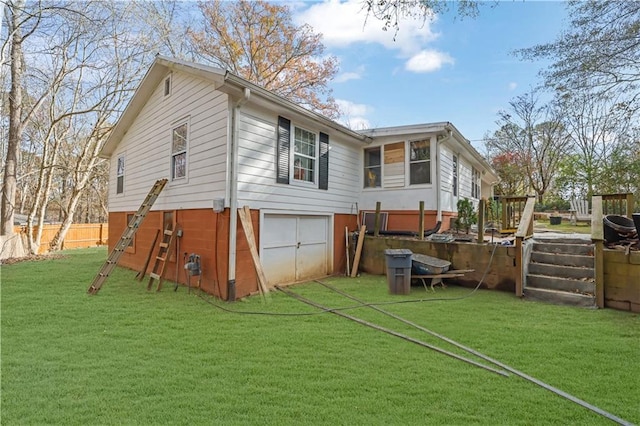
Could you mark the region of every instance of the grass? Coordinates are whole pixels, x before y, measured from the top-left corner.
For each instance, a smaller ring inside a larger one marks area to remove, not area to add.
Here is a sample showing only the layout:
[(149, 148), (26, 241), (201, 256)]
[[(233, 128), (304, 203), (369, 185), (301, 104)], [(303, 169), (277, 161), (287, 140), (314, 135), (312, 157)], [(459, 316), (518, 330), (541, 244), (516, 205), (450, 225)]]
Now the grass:
[(536, 220), (534, 224), (536, 231), (542, 229), (552, 232), (565, 233), (570, 233), (591, 234), (591, 228), (590, 223), (584, 222), (577, 222), (574, 226), (564, 217), (560, 225), (550, 225), (549, 221), (540, 220)]
[[(160, 293), (145, 291), (145, 285), (134, 280), (135, 271), (118, 268), (95, 297), (85, 291), (107, 255), (103, 248), (67, 251), (64, 258), (2, 266), (1, 334), (1, 424), (403, 424), (609, 424), (608, 420), (514, 375), (506, 378), (330, 314), (304, 315), (318, 311), (281, 293), (273, 293), (268, 304), (255, 297), (232, 304), (219, 303), (229, 310), (275, 314), (259, 315), (224, 312), (183, 287), (174, 293), (170, 284)], [(640, 319), (637, 314), (608, 310), (589, 310), (522, 301), (507, 293), (471, 290), (450, 286), (433, 294), (415, 286), (410, 296), (388, 296), (384, 277), (366, 276), (357, 279), (333, 278), (325, 281), (366, 301), (394, 301), (430, 297), (430, 302), (387, 305), (383, 308), (475, 349), (630, 422), (640, 423), (640, 391), (637, 368), (640, 363)], [(369, 309), (359, 308), (347, 312), (462, 355), (470, 355)], [(354, 304), (313, 282), (292, 287), (293, 291), (331, 307)]]

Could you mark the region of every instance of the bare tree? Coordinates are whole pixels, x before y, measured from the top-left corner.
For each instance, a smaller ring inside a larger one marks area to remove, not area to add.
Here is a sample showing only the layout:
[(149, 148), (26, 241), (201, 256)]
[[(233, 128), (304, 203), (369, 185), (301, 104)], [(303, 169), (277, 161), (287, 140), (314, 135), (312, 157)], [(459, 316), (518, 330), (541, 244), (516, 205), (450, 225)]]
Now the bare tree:
[[(42, 224), (53, 201), (60, 213), (61, 225), (51, 244), (51, 250), (59, 249), (81, 203), (88, 192), (95, 193), (93, 188), (106, 185), (94, 185), (97, 177), (105, 178), (104, 170), (95, 167), (103, 161), (97, 156), (112, 126), (158, 50), (158, 43), (145, 30), (145, 2), (91, 1), (82, 3), (54, 4), (45, 9), (38, 3), (21, 4), (11, 10), (16, 17), (25, 16), (12, 34), (14, 38), (28, 27), (33, 41), (23, 36), (11, 45), (11, 52), (19, 52), (18, 63), (12, 59), (12, 68), (16, 63), (19, 74), (11, 77), (17, 88), (17, 94), (11, 92), (10, 105), (22, 96), (22, 101), (18, 103), (23, 110), (10, 108), (11, 115), (9, 120), (20, 132), (12, 133), (12, 155), (8, 155), (5, 164), (18, 157), (22, 150), (36, 166), (38, 170), (29, 172), (34, 179), (29, 191), (30, 202), (27, 228), (29, 251), (37, 252), (40, 241)], [(15, 193), (7, 189), (5, 199), (15, 198)], [(35, 19), (38, 24), (25, 25)], [(106, 199), (97, 203), (104, 206)]]
[(570, 21), (566, 31), (562, 32), (554, 42), (534, 46), (517, 52), (523, 59), (550, 59), (554, 61), (550, 67), (541, 73), (549, 87), (570, 92), (589, 92), (619, 96), (626, 92), (625, 101), (638, 109), (638, 84), (640, 80), (640, 39), (637, 34), (640, 23), (640, 2), (611, 0), (603, 1), (582, 1), (572, 0), (566, 4)]
[(599, 184), (608, 168), (608, 164), (621, 138), (629, 132), (633, 113), (627, 108), (625, 103), (619, 103), (616, 99), (597, 94), (579, 93), (567, 93), (561, 98), (564, 124), (576, 154), (573, 158), (573, 164), (569, 169), (573, 175), (567, 178), (574, 180), (582, 190), (580, 195), (590, 197), (598, 190)]
[(487, 141), (487, 147), (494, 155), (498, 154), (511, 153), (521, 162), (519, 166), (522, 174), (526, 176), (529, 186), (537, 194), (538, 202), (542, 203), (545, 194), (550, 188), (558, 169), (559, 162), (569, 146), (570, 140), (566, 132), (557, 110), (551, 105), (541, 104), (538, 94), (534, 91), (517, 97), (510, 102), (510, 110), (499, 112), (499, 119), (497, 123), (501, 128)]

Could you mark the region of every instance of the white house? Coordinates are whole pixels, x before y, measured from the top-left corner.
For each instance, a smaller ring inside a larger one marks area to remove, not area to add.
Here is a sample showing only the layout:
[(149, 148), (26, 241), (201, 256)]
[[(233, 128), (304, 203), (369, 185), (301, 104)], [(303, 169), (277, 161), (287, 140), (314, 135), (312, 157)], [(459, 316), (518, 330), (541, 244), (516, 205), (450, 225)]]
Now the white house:
[(202, 289), (226, 299), (240, 297), (257, 291), (256, 277), (246, 241), (236, 213), (236, 207), (250, 206), (261, 261), (270, 285), (289, 283), (344, 271), (345, 229), (355, 230), (359, 212), (373, 210), (378, 200), (388, 216), (387, 229), (417, 229), (419, 200), (425, 201), (427, 224), (442, 220), (444, 230), (448, 225), (447, 218), (456, 214), (456, 201), (463, 196), (475, 201), (490, 194), (497, 175), (451, 123), (413, 125), (356, 132), (220, 69), (157, 56), (102, 150), (102, 155), (111, 161), (109, 198), (110, 248), (115, 245), (130, 216), (137, 210), (155, 181), (164, 178), (169, 180), (119, 264), (139, 270), (145, 262), (156, 230), (170, 227), (182, 230), (166, 273), (168, 279), (185, 282), (183, 267), (185, 253), (197, 253), (202, 259)]

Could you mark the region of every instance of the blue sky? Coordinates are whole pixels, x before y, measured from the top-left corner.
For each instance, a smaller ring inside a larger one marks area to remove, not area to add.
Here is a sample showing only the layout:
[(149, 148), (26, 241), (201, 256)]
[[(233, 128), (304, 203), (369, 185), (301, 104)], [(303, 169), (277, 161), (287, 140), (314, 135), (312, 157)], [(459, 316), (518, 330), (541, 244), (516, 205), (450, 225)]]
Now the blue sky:
[(338, 57), (341, 70), (331, 85), (334, 96), (348, 115), (344, 120), (351, 128), (381, 127), (445, 121), (451, 121), (475, 147), (483, 151), (482, 140), (485, 134), (496, 129), (497, 111), (508, 108), (509, 100), (528, 91), (540, 81), (536, 73), (547, 64), (521, 61), (511, 54), (513, 50), (553, 41), (566, 23), (565, 2), (527, 1), (500, 2), (494, 8), (482, 7), (479, 17), (461, 19), (452, 12), (438, 17), (432, 22), (404, 20), (394, 42), (393, 31), (381, 31), (381, 23), (370, 19), (366, 25), (361, 0), (331, 0), (326, 2), (299, 3), (293, 9), (295, 23), (309, 23), (317, 33), (322, 33), (327, 53)]

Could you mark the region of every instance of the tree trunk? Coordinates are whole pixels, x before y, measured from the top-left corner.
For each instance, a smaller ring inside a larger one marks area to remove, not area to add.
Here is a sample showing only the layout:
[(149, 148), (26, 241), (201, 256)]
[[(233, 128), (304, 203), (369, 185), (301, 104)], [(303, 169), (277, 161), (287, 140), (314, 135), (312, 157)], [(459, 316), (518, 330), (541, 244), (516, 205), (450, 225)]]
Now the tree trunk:
[(20, 144), (22, 137), (23, 126), (21, 121), (23, 100), (22, 83), (23, 70), (22, 59), (22, 37), (17, 14), (24, 7), (24, 1), (17, 0), (12, 7), (8, 7), (10, 16), (8, 29), (9, 33), (13, 32), (10, 51), (11, 61), (11, 87), (9, 97), (9, 129), (7, 153), (4, 170), (1, 205), (0, 210), (0, 235), (10, 236), (14, 234), (13, 226), (17, 181), (17, 169)]

